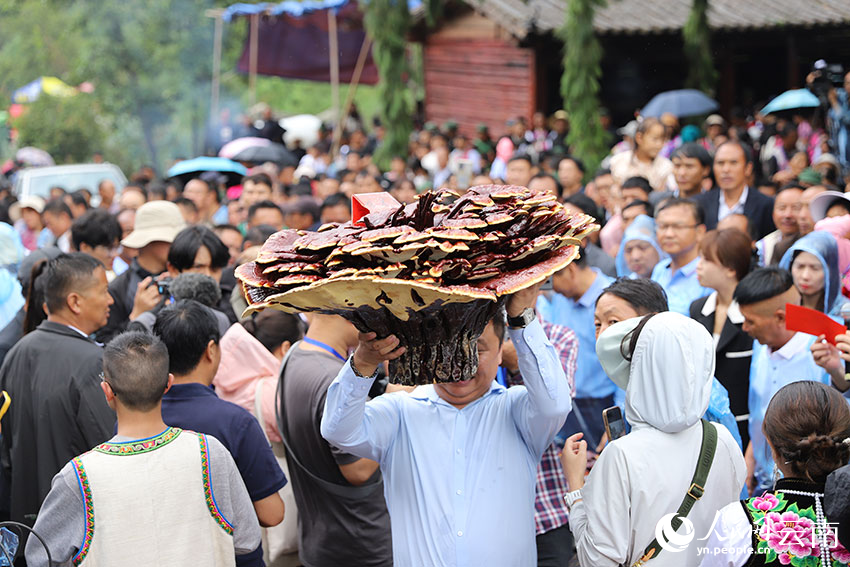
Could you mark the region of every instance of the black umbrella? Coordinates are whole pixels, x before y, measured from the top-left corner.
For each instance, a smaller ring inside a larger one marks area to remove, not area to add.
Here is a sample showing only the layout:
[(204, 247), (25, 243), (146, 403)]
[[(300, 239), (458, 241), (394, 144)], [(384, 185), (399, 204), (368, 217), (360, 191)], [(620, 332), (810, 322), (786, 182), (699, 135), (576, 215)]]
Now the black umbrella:
[(297, 157), (280, 144), (272, 144), (268, 146), (259, 146), (249, 147), (241, 151), (232, 157), (233, 160), (240, 162), (260, 163), (271, 162), (275, 163), (281, 167), (295, 167), (299, 164)]

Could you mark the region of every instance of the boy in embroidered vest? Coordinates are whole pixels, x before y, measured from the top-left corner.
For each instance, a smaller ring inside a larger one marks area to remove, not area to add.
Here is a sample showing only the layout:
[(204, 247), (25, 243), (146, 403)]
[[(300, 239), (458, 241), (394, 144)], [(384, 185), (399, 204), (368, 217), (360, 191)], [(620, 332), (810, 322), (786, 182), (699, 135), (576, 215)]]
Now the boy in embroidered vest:
[[(53, 565), (132, 567), (151, 564), (159, 567), (210, 566), (234, 566), (235, 556), (251, 552), (260, 546), (260, 528), (249, 497), (231, 456), (216, 438), (166, 426), (161, 417), (161, 397), (171, 386), (174, 377), (168, 373), (169, 358), (166, 347), (158, 338), (143, 332), (123, 332), (104, 349), (103, 362), (104, 371), (101, 389), (118, 418), (117, 436), (72, 460), (53, 479), (52, 487), (38, 515), (34, 530), (47, 541)], [(45, 550), (34, 536), (27, 541), (26, 560), (31, 567), (48, 566)]]

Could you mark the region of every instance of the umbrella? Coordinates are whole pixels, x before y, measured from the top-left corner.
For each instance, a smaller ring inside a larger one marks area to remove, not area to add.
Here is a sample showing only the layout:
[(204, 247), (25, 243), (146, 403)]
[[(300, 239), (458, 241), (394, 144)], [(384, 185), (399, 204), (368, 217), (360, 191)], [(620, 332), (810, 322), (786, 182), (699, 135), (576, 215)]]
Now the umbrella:
[(231, 158), (240, 152), (251, 147), (261, 147), (271, 145), (271, 141), (265, 138), (255, 137), (243, 137), (232, 140), (224, 145), (219, 152), (219, 157)]
[(319, 131), (322, 124), (322, 120), (316, 116), (307, 114), (302, 114), (285, 118), (280, 120), (280, 124), (286, 131), (283, 136), (286, 144), (291, 148), (296, 140), (301, 140), (301, 147), (309, 147), (315, 145), (319, 140)]
[(793, 89), (785, 92), (770, 101), (761, 111), (763, 114), (767, 114), (787, 110), (802, 108), (815, 108), (821, 105), (817, 96), (807, 89)]
[(177, 177), (185, 182), (189, 179), (205, 172), (219, 172), (225, 174), (228, 178), (228, 183), (234, 183), (239, 181), (243, 176), (247, 175), (247, 169), (240, 164), (226, 158), (204, 156), (178, 162), (167, 171), (167, 177)]
[(56, 77), (43, 76), (14, 91), (11, 100), (15, 103), (23, 103), (34, 102), (43, 93), (53, 96), (60, 97), (67, 97), (77, 95), (77, 89), (65, 83)]
[(282, 167), (294, 167), (298, 165), (298, 159), (281, 144), (272, 143), (270, 146), (256, 146), (247, 148), (232, 157), (233, 160), (243, 162), (258, 163), (273, 162)]
[(645, 117), (658, 117), (665, 113), (671, 113), (678, 117), (693, 116), (707, 114), (714, 111), (718, 108), (718, 103), (700, 91), (693, 89), (682, 89), (663, 92), (656, 95), (641, 109), (641, 115)]
[(15, 159), (17, 161), (32, 167), (45, 166), (54, 166), (55, 163), (52, 157), (45, 151), (41, 149), (33, 147), (25, 147), (20, 149), (16, 152)]

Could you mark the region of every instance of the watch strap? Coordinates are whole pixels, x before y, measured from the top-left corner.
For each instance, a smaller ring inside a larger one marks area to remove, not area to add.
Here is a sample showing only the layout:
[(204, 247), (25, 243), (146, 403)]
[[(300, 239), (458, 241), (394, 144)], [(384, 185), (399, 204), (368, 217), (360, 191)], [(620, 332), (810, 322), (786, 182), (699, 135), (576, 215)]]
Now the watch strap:
[(507, 322), (509, 327), (514, 329), (527, 327), (534, 319), (536, 315), (535, 308), (526, 308), (518, 317), (507, 317)]

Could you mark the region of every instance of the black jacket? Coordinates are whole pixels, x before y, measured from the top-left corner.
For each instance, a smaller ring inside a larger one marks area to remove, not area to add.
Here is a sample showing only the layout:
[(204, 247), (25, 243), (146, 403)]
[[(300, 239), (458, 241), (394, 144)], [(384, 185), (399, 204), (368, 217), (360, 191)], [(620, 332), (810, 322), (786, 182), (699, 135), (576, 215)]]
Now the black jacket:
[[(749, 377), (753, 346), (753, 339), (742, 330), (743, 319), (739, 311), (730, 309), (716, 346), (716, 360), (715, 377), (727, 389), (730, 400), (730, 408), (736, 419), (748, 415)], [(710, 333), (714, 332), (716, 292), (695, 301), (690, 305), (690, 317), (704, 326)], [(737, 421), (744, 448), (749, 441), (748, 428), (748, 420)]]
[[(762, 194), (753, 187), (749, 187), (746, 201), (744, 205), (744, 215), (748, 217), (752, 228), (756, 233), (757, 240), (776, 230), (772, 217), (773, 207), (773, 199)], [(720, 189), (716, 187), (709, 191), (696, 196), (692, 199), (701, 205), (705, 213), (705, 224), (708, 231), (717, 228), (719, 209)]]
[(50, 488), (53, 476), (74, 457), (109, 439), (113, 434), (116, 418), (114, 413), (108, 406), (100, 387), (102, 366), (102, 347), (68, 326), (45, 320), (33, 331), (21, 339), (9, 352), (0, 371), (0, 388), (9, 392), (12, 402), (7, 413), (2, 419), (2, 441), (0, 455), (6, 481), (11, 483), (11, 519), (31, 524)]

